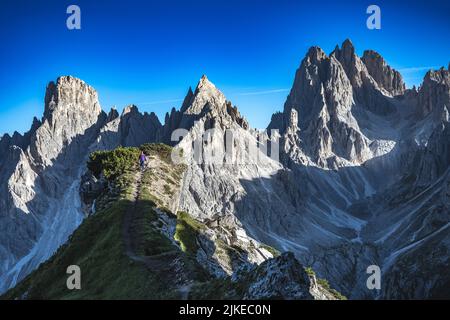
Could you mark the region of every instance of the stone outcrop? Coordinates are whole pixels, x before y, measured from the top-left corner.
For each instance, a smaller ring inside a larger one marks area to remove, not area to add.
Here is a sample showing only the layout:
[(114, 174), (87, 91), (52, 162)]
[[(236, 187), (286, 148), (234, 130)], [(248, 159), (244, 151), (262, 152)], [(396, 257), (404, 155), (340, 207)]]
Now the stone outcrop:
[[(314, 274), (307, 274), (304, 268), (291, 252), (286, 252), (274, 258), (269, 259), (257, 266), (250, 267), (236, 274), (232, 281), (245, 285), (245, 290), (243, 298), (249, 300), (264, 300), (269, 299), (292, 300), (337, 300), (336, 291), (332, 292), (332, 289), (323, 287)], [(340, 295), (339, 298), (344, 298)]]
[(266, 261), (249, 273), (249, 279), (246, 279), (249, 283), (247, 291), (244, 298), (249, 300), (274, 299), (293, 300), (291, 299), (310, 300), (314, 299), (310, 292), (311, 283), (309, 278), (303, 267), (294, 256), (292, 253), (287, 252), (276, 258)]
[(421, 116), (425, 116), (434, 110), (444, 111), (444, 108), (450, 108), (450, 71), (443, 68), (437, 70), (432, 70), (428, 71), (421, 86), (419, 90), (418, 97), (418, 114)]
[(392, 96), (403, 95), (406, 89), (401, 74), (397, 71), (389, 66), (381, 55), (375, 51), (371, 50), (365, 50), (363, 54), (362, 60), (366, 66), (369, 73), (377, 83), (379, 87), (383, 89)]

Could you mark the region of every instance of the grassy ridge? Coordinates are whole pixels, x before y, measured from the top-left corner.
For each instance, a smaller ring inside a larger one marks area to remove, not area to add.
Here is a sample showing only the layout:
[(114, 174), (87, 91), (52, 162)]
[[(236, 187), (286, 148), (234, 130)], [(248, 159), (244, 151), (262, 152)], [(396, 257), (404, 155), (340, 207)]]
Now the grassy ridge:
[[(168, 299), (176, 297), (177, 293), (168, 291), (163, 279), (149, 272), (141, 265), (131, 261), (124, 254), (124, 248), (121, 231), (123, 214), (132, 203), (126, 200), (121, 200), (108, 209), (87, 218), (75, 232), (68, 243), (60, 248), (52, 258), (43, 264), (16, 287), (5, 294), (4, 299), (26, 298), (31, 299), (163, 299)], [(66, 268), (70, 265), (78, 265), (81, 269), (81, 290), (69, 290), (66, 286), (67, 275)]]

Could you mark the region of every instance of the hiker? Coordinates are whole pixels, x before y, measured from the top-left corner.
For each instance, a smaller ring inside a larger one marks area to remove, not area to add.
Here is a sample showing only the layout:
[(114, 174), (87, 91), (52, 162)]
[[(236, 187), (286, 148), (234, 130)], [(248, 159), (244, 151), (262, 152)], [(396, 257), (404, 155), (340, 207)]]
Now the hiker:
[(144, 152), (142, 150), (141, 153), (139, 157), (139, 161), (141, 170), (144, 170), (145, 163), (147, 159), (147, 158)]

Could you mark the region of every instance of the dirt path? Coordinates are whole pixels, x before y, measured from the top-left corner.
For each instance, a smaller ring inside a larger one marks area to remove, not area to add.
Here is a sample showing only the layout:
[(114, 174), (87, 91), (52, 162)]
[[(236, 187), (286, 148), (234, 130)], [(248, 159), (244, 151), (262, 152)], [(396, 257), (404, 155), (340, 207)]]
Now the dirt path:
[(142, 181), (142, 176), (143, 174), (141, 170), (136, 173), (134, 186), (133, 191), (133, 204), (130, 206), (128, 208), (124, 215), (123, 228), (123, 238), (125, 246), (125, 252), (128, 257), (133, 260), (138, 261), (139, 257), (135, 253), (134, 249), (131, 229), (133, 220), (134, 220), (135, 216), (137, 201), (139, 197)]
[[(125, 254), (133, 261), (144, 264), (146, 268), (154, 272), (169, 271), (171, 268), (171, 263), (179, 256), (179, 252), (175, 250), (166, 252), (160, 254), (149, 256), (141, 256), (136, 253), (136, 243), (138, 243), (135, 232), (133, 232), (133, 222), (138, 216), (136, 208), (141, 192), (143, 174), (145, 171), (140, 170), (136, 173), (133, 191), (133, 203), (128, 208), (124, 215), (123, 222), (123, 239), (125, 247)], [(180, 299), (184, 300), (188, 300), (189, 293), (193, 284), (191, 283), (179, 286), (176, 290), (178, 290), (180, 294)]]

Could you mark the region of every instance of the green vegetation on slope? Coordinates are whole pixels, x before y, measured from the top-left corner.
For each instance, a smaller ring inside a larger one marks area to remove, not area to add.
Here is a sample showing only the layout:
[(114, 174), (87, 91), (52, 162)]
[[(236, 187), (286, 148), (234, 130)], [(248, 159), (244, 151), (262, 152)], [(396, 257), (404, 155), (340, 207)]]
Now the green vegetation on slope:
[(92, 153), (89, 158), (87, 165), (88, 169), (98, 178), (102, 172), (106, 179), (113, 180), (127, 171), (136, 171), (138, 164), (138, 159), (140, 152), (138, 148), (129, 148), (119, 147), (111, 151), (97, 151)]
[(154, 200), (154, 198), (147, 186), (151, 181), (151, 173), (149, 169), (143, 173), (142, 180), (142, 184), (135, 208), (135, 218), (132, 227), (133, 233), (137, 234), (136, 238), (140, 240), (136, 245), (137, 254), (147, 256), (155, 255), (175, 250), (176, 248), (167, 237), (163, 236), (153, 225), (158, 222), (158, 216), (154, 209), (157, 205)]
[(171, 155), (173, 148), (164, 144), (158, 143), (156, 144), (145, 144), (138, 148), (132, 147), (119, 147), (111, 151), (95, 151), (90, 156), (87, 165), (88, 169), (98, 178), (102, 172), (108, 180), (112, 180), (127, 171), (136, 171), (138, 168), (138, 160), (141, 150), (148, 156), (156, 155), (168, 164), (172, 164)]
[(262, 244), (261, 243), (261, 247), (270, 252), (273, 256), (274, 257), (276, 257), (280, 255), (281, 253), (276, 249), (268, 245)]
[(308, 275), (309, 276), (315, 276), (315, 274), (314, 270), (310, 267), (306, 267), (305, 270), (305, 271)]
[(312, 268), (310, 267), (306, 267), (305, 270), (307, 274), (311, 277), (315, 276), (317, 280), (318, 285), (319, 285), (333, 295), (336, 299), (341, 300), (347, 300), (347, 298), (339, 292), (331, 287), (329, 283), (326, 279), (321, 278), (317, 278), (316, 275), (316, 274)]
[(180, 211), (177, 215), (177, 220), (176, 231), (174, 236), (175, 240), (179, 242), (182, 250), (186, 253), (190, 254), (195, 255), (198, 249), (197, 237), (200, 233), (200, 230), (205, 227), (199, 222), (191, 217), (188, 213)]
[(347, 300), (347, 298), (339, 292), (336, 290), (330, 287), (329, 283), (326, 279), (318, 278), (317, 279), (317, 283), (332, 294), (336, 299), (341, 300)]
[[(36, 299), (168, 299), (177, 297), (177, 292), (167, 290), (165, 280), (158, 275), (150, 272), (141, 264), (131, 261), (124, 253), (124, 248), (121, 231), (123, 213), (133, 204), (126, 200), (121, 200), (108, 209), (87, 218), (74, 233), (68, 243), (60, 248), (56, 254), (31, 274), (15, 288), (7, 292), (4, 298), (9, 299), (21, 298)], [(81, 290), (69, 290), (66, 286), (67, 275), (66, 268), (70, 265), (78, 265), (81, 269)]]
[(145, 144), (140, 147), (140, 151), (141, 150), (147, 155), (152, 155), (157, 154), (159, 158), (169, 164), (172, 164), (171, 157), (171, 155), (173, 148), (167, 145), (160, 143), (154, 143), (150, 144)]

